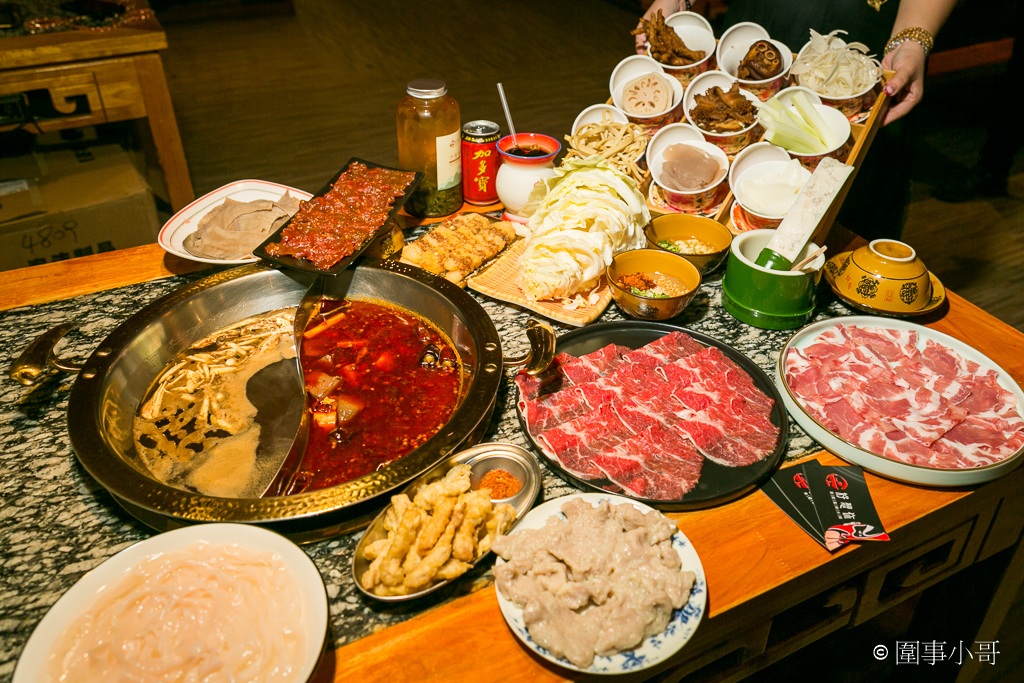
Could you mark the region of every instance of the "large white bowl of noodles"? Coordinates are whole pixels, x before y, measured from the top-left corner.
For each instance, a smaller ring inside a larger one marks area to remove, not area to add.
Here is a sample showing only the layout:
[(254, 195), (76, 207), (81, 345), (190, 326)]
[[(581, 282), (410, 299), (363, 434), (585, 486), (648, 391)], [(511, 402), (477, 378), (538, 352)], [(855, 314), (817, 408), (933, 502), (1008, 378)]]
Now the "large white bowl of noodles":
[[(53, 605), (29, 638), (16, 667), (12, 683), (36, 683), (52, 680), (50, 659), (68, 658), (70, 629), (81, 628), (84, 619), (92, 619), (91, 627), (101, 635), (115, 639), (125, 627), (123, 619), (116, 619), (116, 630), (103, 621), (113, 615), (103, 611), (108, 603), (127, 611), (129, 606), (123, 596), (138, 597), (138, 591), (154, 590), (149, 584), (122, 594), (121, 600), (110, 600), (146, 563), (175, 562), (175, 558), (186, 556), (190, 562), (204, 562), (203, 547), (214, 553), (228, 545), (244, 566), (213, 572), (211, 606), (221, 588), (228, 594), (248, 596), (247, 602), (268, 591), (260, 584), (264, 581), (286, 591), (285, 596), (298, 602), (265, 610), (269, 613), (261, 616), (269, 627), (250, 636), (242, 632), (259, 622), (238, 609), (239, 605), (216, 602), (216, 625), (228, 632), (228, 651), (219, 653), (226, 669), (243, 661), (250, 667), (254, 681), (306, 681), (316, 669), (327, 632), (327, 596), (322, 577), (310, 558), (296, 545), (281, 535), (256, 526), (239, 524), (206, 524), (181, 528), (151, 537), (118, 553), (87, 573)], [(164, 613), (185, 616), (192, 607), (186, 599)], [(276, 662), (262, 655), (276, 648), (288, 653), (288, 659)], [(170, 628), (148, 635), (150, 643), (161, 640), (174, 630)], [(256, 663), (243, 649), (259, 648)], [(145, 681), (137, 669), (132, 677), (122, 680)], [(105, 652), (95, 647), (89, 655), (101, 656)], [(251, 679), (239, 676), (230, 680), (242, 681)], [(196, 614), (202, 613), (202, 607), (195, 607)], [(147, 673), (153, 674), (150, 660)]]

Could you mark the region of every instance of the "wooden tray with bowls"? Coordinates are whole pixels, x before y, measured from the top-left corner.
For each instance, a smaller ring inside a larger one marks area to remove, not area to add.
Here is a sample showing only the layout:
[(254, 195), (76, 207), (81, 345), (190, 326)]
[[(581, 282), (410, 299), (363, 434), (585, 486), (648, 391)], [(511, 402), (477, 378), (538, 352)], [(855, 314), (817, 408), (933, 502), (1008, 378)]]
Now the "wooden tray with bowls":
[[(851, 120), (851, 138), (852, 146), (845, 163), (855, 168), (852, 178), (846, 183), (810, 239), (819, 244), (827, 235), (833, 224), (856, 174), (864, 159), (883, 120), (888, 107), (889, 96), (885, 94), (884, 87), (888, 80), (894, 75), (893, 71), (885, 70), (872, 92), (876, 95), (874, 101), (869, 110), (861, 112)], [(730, 188), (723, 200), (711, 217), (723, 224), (735, 235), (745, 231), (734, 224), (732, 212), (735, 196)], [(653, 216), (677, 212), (658, 202), (648, 199), (648, 206)], [(650, 179), (650, 171), (645, 175)]]

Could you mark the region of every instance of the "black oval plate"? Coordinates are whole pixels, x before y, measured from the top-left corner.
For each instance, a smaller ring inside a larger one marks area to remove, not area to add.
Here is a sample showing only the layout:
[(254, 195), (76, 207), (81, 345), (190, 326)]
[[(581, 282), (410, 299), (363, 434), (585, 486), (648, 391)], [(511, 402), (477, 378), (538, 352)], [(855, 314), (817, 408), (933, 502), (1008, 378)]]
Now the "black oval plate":
[(716, 347), (748, 373), (757, 387), (774, 401), (769, 419), (780, 429), (775, 448), (765, 459), (747, 466), (727, 467), (705, 458), (700, 479), (695, 487), (679, 499), (669, 500), (655, 500), (635, 497), (607, 479), (591, 480), (580, 479), (567, 471), (554, 459), (549, 456), (529, 432), (521, 411), (516, 405), (520, 425), (532, 447), (543, 456), (546, 463), (563, 478), (581, 488), (604, 492), (616, 492), (630, 497), (650, 506), (666, 510), (691, 510), (716, 506), (744, 496), (759, 487), (773, 472), (785, 453), (788, 437), (788, 421), (781, 395), (771, 380), (756, 364), (734, 348), (707, 335), (667, 323), (622, 321), (598, 324), (572, 331), (559, 337), (556, 342), (556, 354), (564, 352), (574, 356), (586, 355), (612, 343), (637, 349), (674, 331), (684, 332), (703, 345)]
[[(414, 179), (407, 185), (403, 195), (395, 199), (384, 222), (351, 254), (345, 257), (326, 270), (317, 269), (311, 261), (288, 255), (275, 256), (267, 253), (266, 248), (269, 244), (281, 242), (283, 232), (290, 224), (291, 218), (273, 233), (253, 251), (253, 255), (285, 267), (325, 276), (336, 276), (347, 269), (372, 243), (390, 229), (390, 223), (417, 187), (425, 175), (421, 172), (414, 172)], [(353, 163), (358, 162), (370, 168), (379, 168), (398, 171), (402, 170), (353, 157), (315, 194), (313, 198), (322, 196), (329, 192), (338, 179)]]

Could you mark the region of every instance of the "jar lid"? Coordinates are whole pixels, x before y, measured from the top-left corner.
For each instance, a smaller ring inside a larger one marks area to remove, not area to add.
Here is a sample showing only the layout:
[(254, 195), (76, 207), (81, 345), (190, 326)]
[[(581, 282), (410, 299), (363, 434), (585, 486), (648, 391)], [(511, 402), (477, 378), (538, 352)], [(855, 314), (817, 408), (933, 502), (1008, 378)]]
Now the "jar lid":
[(423, 99), (429, 99), (443, 96), (447, 93), (445, 81), (437, 79), (417, 79), (408, 83), (407, 89), (407, 93), (411, 96)]

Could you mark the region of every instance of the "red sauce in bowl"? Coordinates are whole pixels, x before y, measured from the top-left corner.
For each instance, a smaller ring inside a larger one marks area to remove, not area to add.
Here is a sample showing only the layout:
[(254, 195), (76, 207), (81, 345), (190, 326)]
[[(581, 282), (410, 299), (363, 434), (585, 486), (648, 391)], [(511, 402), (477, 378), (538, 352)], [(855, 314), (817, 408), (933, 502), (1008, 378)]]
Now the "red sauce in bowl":
[(454, 347), (440, 331), (410, 312), (365, 300), (324, 301), (318, 315), (310, 321), (301, 347), (301, 361), (312, 414), (309, 438), (302, 464), (288, 494), (325, 488), (361, 477), (419, 447), (444, 426), (458, 405), (462, 384), (462, 367)]

